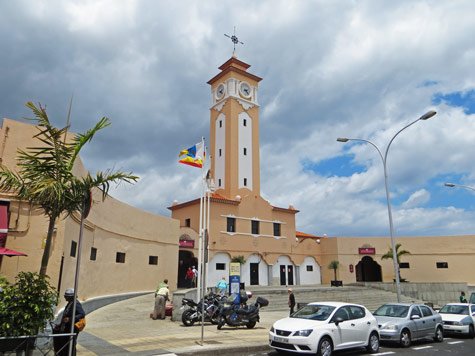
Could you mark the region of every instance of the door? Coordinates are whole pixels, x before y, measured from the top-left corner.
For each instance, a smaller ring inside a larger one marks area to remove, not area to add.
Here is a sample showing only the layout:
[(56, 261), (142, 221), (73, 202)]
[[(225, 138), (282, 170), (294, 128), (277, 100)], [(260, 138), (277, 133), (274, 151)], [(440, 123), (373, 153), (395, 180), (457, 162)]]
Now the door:
[(432, 313), (431, 309), (429, 307), (422, 305), (420, 305), (420, 309), (422, 313), (422, 315), (424, 330), (426, 336), (433, 336), (435, 333), (436, 321), (435, 317)]
[(250, 284), (253, 285), (258, 285), (259, 283), (259, 263), (250, 263)]
[(293, 281), (293, 267), (292, 265), (288, 265), (287, 268), (287, 277), (288, 285), (292, 285), (294, 284)]
[(280, 285), (286, 285), (286, 266), (284, 265), (280, 265)]
[(356, 335), (356, 331), (355, 326), (350, 319), (350, 311), (348, 306), (343, 306), (335, 312), (332, 318), (331, 325), (335, 325), (334, 323), (335, 318), (339, 317), (343, 319), (336, 327), (336, 331), (332, 333), (332, 337), (334, 342), (334, 348), (337, 349), (352, 347), (355, 343)]
[[(410, 311), (410, 314), (411, 322), (413, 325), (412, 331), (411, 329), (412, 335), (412, 339), (417, 339), (423, 337), (425, 333), (425, 326), (424, 328), (425, 323), (423, 319), (422, 314), (420, 311), (418, 306), (413, 306)], [(412, 318), (416, 315), (420, 317), (418, 319), (414, 319)]]
[(359, 306), (349, 306), (351, 314), (350, 316), (351, 320), (351, 324), (354, 325), (355, 331), (354, 336), (354, 340), (353, 340), (356, 344), (363, 345), (368, 341), (371, 327), (371, 319), (366, 313), (365, 309)]

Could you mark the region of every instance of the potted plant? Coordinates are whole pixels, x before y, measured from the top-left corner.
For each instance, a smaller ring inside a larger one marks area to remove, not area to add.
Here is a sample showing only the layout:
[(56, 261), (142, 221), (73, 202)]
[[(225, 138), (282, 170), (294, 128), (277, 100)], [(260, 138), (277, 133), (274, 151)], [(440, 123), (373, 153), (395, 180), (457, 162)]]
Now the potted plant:
[(330, 262), (330, 263), (328, 266), (329, 269), (333, 269), (334, 271), (334, 280), (331, 281), (331, 286), (336, 286), (336, 287), (340, 286), (344, 286), (343, 285), (341, 280), (337, 280), (337, 269), (341, 266), (339, 262), (340, 261), (334, 260)]
[(3, 339), (0, 340), (0, 352), (24, 350), (33, 350), (34, 338), (19, 338), (17, 337), (36, 336), (54, 316), (53, 308), (56, 304), (58, 299), (58, 294), (55, 288), (51, 286), (48, 280), (49, 276), (42, 276), (37, 273), (29, 272), (20, 272), (17, 276), (14, 284), (6, 283), (2, 289), (0, 301), (0, 335)]

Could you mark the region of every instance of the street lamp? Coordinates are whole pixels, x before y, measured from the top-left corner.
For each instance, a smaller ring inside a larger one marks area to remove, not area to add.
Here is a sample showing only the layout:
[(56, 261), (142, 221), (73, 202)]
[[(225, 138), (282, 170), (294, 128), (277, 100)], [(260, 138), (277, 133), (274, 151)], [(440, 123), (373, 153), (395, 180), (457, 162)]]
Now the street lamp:
[(445, 186), (450, 187), (460, 187), (468, 189), (475, 191), (475, 188), (470, 186), (461, 185), (450, 183), (445, 183)]
[(385, 151), (384, 157), (378, 146), (372, 142), (368, 140), (363, 139), (345, 138), (337, 138), (337, 142), (341, 142), (356, 141), (368, 143), (374, 147), (378, 152), (381, 158), (383, 163), (385, 183), (387, 202), (389, 220), (390, 232), (392, 247), (394, 266), (396, 284), (397, 298), (398, 302), (401, 302), (400, 277), (399, 279), (399, 267), (397, 263), (397, 253), (395, 244), (392, 214), (389, 190), (388, 182), (387, 165), (387, 157), (389, 149), (393, 141), (401, 132), (417, 122), (421, 120), (426, 120), (434, 116), (436, 112), (431, 110), (426, 113), (416, 120), (407, 125), (400, 130), (393, 136), (388, 145)]

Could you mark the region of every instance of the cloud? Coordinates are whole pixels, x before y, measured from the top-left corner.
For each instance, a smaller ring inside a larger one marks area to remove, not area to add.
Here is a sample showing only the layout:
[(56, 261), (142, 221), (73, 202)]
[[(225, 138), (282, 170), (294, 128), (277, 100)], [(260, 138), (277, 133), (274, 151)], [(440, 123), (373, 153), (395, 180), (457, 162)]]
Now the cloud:
[(423, 205), (429, 201), (430, 199), (430, 194), (427, 190), (423, 189), (421, 189), (410, 195), (410, 196), (401, 206), (402, 208), (407, 209), (414, 208)]

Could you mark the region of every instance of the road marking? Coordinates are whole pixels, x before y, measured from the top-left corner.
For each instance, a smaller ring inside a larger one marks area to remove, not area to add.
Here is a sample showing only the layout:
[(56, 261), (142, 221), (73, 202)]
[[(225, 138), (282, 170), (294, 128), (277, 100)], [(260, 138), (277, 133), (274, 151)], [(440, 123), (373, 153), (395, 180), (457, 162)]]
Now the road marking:
[(423, 346), (421, 347), (417, 347), (411, 348), (414, 350), (422, 350), (431, 348), (434, 346)]
[(464, 341), (451, 341), (453, 342), (448, 342), (448, 344), (453, 345), (453, 344), (457, 344), (464, 343)]
[(389, 355), (396, 353), (392, 351), (390, 351), (386, 352), (378, 353), (374, 354), (374, 356), (378, 356)]

